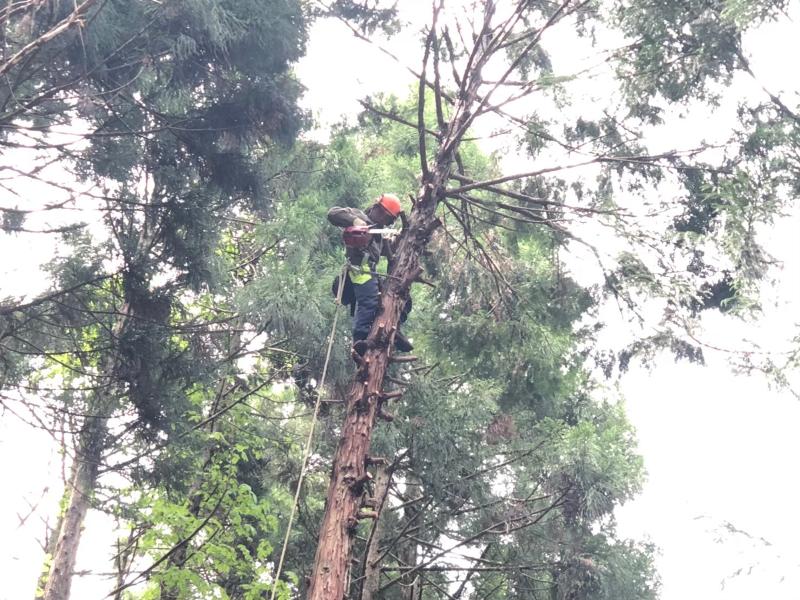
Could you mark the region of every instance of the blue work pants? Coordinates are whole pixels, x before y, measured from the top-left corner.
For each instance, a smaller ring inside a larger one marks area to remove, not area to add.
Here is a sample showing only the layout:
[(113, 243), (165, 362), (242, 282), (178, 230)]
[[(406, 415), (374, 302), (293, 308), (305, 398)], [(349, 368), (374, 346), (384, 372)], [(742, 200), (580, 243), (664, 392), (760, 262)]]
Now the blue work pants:
[(353, 289), (356, 301), (356, 307), (353, 322), (353, 327), (352, 336), (354, 341), (362, 340), (366, 339), (371, 328), (380, 306), (380, 293), (377, 278), (373, 275), (369, 280), (361, 284), (357, 284), (353, 283)]

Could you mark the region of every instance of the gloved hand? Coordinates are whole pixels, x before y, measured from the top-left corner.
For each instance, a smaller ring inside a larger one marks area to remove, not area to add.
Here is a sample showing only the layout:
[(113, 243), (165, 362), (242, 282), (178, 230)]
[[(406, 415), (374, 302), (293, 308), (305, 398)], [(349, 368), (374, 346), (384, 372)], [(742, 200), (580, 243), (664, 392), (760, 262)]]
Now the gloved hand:
[(365, 221), (357, 217), (353, 219), (353, 226), (362, 227), (368, 225)]

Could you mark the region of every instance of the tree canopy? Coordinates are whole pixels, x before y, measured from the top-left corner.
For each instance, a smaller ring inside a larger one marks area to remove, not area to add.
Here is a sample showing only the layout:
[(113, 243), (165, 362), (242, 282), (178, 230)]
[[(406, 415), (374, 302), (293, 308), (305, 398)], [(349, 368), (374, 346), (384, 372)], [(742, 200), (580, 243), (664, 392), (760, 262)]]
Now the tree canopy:
[[(324, 143), (304, 136), (314, 122), (299, 106), (303, 86), (293, 73), (315, 19), (336, 19), (374, 51), (406, 25), (397, 6), (342, 0), (319, 6), (293, 1), (19, 2), (0, 11), (4, 34), (0, 118), (4, 198), (1, 236), (45, 235), (53, 246), (45, 292), (0, 301), (0, 391), (5, 417), (48, 431), (67, 457), (63, 500), (49, 520), (37, 598), (68, 599), (86, 512), (100, 510), (116, 521), (106, 594), (126, 599), (349, 597), (373, 599), (465, 598), (650, 599), (660, 590), (652, 545), (618, 536), (613, 513), (640, 491), (646, 473), (623, 404), (610, 385), (631, 363), (667, 349), (678, 358), (702, 362), (707, 347), (694, 335), (705, 311), (720, 310), (732, 319), (754, 315), (775, 263), (763, 246), (764, 231), (796, 205), (798, 108), (772, 89), (739, 100), (738, 122), (719, 139), (692, 139), (670, 147), (658, 136), (688, 113), (721, 107), (739, 82), (757, 80), (742, 39), (752, 27), (785, 17), (786, 1), (612, 1), (433, 3), (419, 38), (421, 48), (408, 95), (364, 97), (358, 120), (335, 126)], [(363, 357), (351, 356), (348, 317), (331, 299), (330, 282), (342, 268), (341, 234), (324, 219), (330, 206), (364, 207), (386, 190), (399, 194), (405, 206), (395, 265), (382, 280), (382, 308)], [(603, 311), (612, 305), (642, 328), (610, 349), (602, 345)], [(762, 369), (784, 384), (798, 359), (797, 351), (781, 356), (736, 355), (742, 367)], [(390, 349), (401, 307), (410, 296), (415, 307), (403, 329), (414, 341), (415, 357), (400, 358)], [(34, 181), (47, 199), (26, 197), (23, 181)], [(296, 490), (300, 499), (295, 524), (286, 533)], [(309, 456), (303, 442), (316, 425)], [(573, 70), (583, 50), (591, 62)]]

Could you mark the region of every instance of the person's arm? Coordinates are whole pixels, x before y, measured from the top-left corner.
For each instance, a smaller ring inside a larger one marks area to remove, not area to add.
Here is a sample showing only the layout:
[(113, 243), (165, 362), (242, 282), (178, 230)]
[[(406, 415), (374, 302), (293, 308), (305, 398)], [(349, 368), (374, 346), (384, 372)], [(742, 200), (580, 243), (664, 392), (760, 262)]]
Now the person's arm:
[[(393, 260), (399, 241), (399, 236), (387, 237), (383, 240), (382, 254), (387, 258), (390, 268), (392, 267)], [(405, 229), (408, 225), (408, 219), (406, 213), (401, 211), (399, 215), (401, 222), (401, 231)]]
[(339, 227), (347, 227), (355, 225), (370, 225), (370, 221), (364, 212), (358, 209), (350, 207), (332, 207), (327, 214), (327, 218), (330, 223)]
[(381, 254), (387, 258), (389, 268), (391, 268), (393, 261), (395, 240), (391, 238), (384, 238), (382, 241)]

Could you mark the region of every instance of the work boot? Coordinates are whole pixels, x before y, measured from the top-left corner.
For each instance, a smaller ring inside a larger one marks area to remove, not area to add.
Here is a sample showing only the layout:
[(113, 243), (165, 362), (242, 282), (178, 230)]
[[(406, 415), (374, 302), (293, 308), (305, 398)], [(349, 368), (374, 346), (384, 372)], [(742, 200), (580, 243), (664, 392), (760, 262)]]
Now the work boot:
[(402, 352), (410, 352), (413, 350), (413, 346), (406, 336), (402, 332), (396, 331), (394, 339), (394, 346), (397, 351)]

